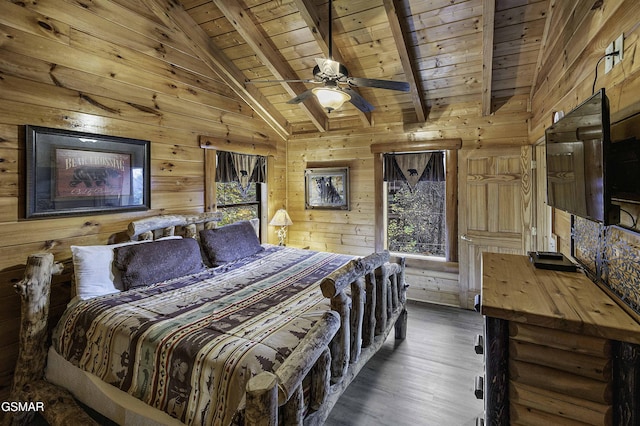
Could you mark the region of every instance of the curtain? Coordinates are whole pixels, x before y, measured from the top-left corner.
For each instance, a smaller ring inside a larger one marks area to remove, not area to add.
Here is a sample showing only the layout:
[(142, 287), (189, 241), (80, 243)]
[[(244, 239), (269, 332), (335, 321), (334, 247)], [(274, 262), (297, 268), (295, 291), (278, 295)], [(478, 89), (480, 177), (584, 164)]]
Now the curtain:
[(383, 166), (384, 170), (384, 181), (405, 181), (413, 191), (419, 181), (445, 181), (444, 160), (444, 152), (421, 152), (419, 153), (395, 154), (384, 154), (384, 162)]
[(266, 179), (266, 157), (255, 155), (241, 154), (230, 152), (218, 151), (217, 155), (216, 178), (216, 182), (237, 182), (242, 190), (243, 194), (247, 191), (251, 183), (264, 183)]

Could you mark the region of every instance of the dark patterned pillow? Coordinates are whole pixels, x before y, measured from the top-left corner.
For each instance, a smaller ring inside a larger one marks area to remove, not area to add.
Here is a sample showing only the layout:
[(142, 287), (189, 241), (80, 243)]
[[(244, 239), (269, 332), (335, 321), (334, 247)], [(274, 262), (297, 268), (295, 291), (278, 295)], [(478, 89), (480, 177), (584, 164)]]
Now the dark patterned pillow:
[(212, 265), (217, 266), (249, 256), (257, 253), (265, 249), (261, 246), (253, 225), (248, 221), (241, 221), (214, 229), (200, 231), (200, 237), (201, 243), (208, 258)]
[(199, 245), (194, 239), (190, 238), (155, 241), (145, 244), (126, 246), (114, 249), (114, 264), (121, 272), (122, 280), (125, 290), (132, 288), (144, 286), (199, 272), (204, 269)]

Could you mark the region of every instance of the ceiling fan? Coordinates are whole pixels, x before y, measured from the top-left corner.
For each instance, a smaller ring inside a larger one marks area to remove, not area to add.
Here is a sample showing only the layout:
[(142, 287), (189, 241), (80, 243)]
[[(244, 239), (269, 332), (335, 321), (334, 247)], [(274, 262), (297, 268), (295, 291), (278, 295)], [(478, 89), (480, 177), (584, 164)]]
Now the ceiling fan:
[(317, 58), (315, 60), (317, 65), (313, 68), (313, 79), (303, 80), (273, 80), (249, 81), (249, 83), (270, 82), (299, 82), (319, 84), (322, 85), (305, 91), (287, 102), (289, 104), (298, 104), (313, 96), (317, 98), (319, 102), (328, 113), (341, 107), (343, 103), (349, 101), (362, 112), (372, 112), (375, 108), (357, 92), (352, 87), (367, 87), (401, 91), (410, 91), (409, 83), (404, 82), (354, 77), (349, 76), (349, 72), (345, 66), (332, 59), (332, 1), (329, 0), (328, 5), (329, 10), (328, 14), (329, 28), (328, 39), (329, 59)]

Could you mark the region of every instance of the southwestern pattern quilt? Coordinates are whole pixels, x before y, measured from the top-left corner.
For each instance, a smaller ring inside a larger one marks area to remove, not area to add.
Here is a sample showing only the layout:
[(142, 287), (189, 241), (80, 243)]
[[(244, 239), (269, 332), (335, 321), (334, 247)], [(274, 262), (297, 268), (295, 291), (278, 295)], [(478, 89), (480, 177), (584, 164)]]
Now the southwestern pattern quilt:
[(318, 281), (350, 260), (350, 256), (271, 246), (267, 246), (266, 250), (231, 264), (149, 286), (79, 302), (67, 309), (56, 329), (53, 343), (56, 351), (73, 364), (189, 425), (231, 424), (236, 411), (243, 408), (246, 383), (254, 375), (265, 370), (274, 372), (329, 307), (329, 302), (321, 294)]

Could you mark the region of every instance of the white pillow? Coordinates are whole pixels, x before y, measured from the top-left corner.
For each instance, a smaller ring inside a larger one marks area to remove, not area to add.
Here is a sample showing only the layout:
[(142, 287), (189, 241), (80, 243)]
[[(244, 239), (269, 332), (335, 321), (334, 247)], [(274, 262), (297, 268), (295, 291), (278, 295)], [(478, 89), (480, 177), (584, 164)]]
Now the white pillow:
[[(95, 297), (122, 291), (123, 287), (118, 269), (113, 267), (114, 253), (113, 249), (119, 247), (134, 244), (149, 242), (152, 240), (141, 240), (109, 245), (81, 246), (71, 246), (72, 252), (76, 287), (76, 297), (83, 300)], [(174, 237), (166, 237), (161, 239), (182, 238), (178, 236)]]

